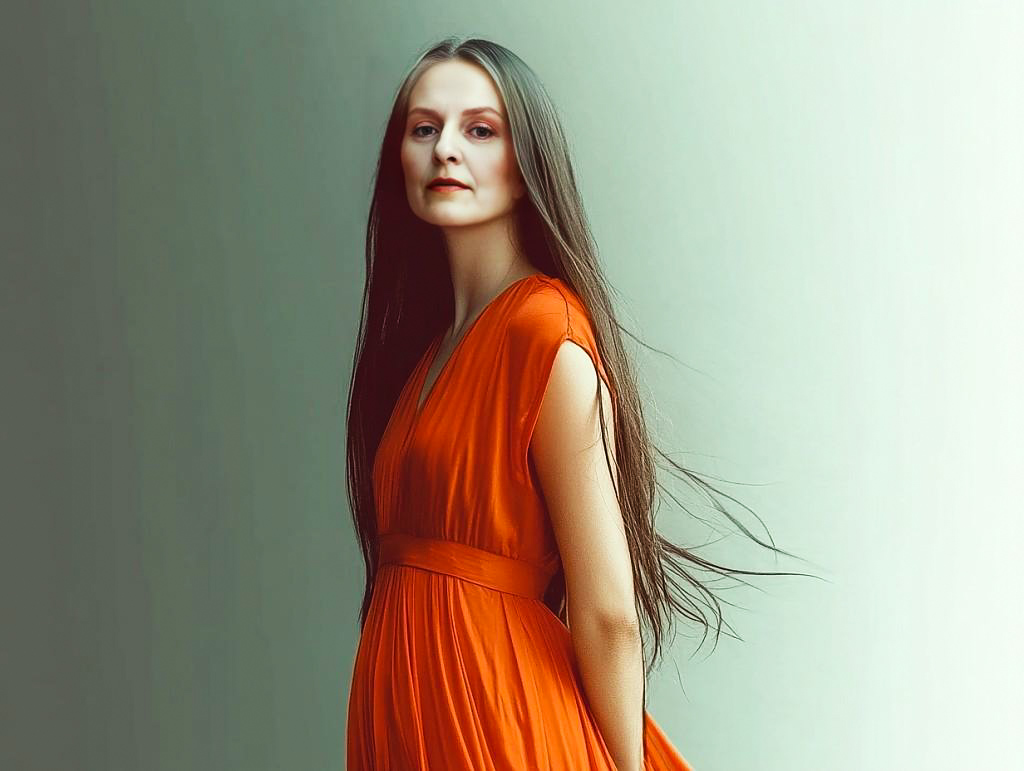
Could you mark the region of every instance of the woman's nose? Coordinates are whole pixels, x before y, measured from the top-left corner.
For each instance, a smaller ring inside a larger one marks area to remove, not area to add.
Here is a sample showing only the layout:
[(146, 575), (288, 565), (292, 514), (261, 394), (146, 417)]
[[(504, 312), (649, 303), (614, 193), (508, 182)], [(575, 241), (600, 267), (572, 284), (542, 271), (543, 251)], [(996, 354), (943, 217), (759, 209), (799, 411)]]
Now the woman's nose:
[(458, 151), (455, 130), (444, 129), (439, 135), (435, 147), (435, 154), (440, 160), (445, 161), (458, 155)]

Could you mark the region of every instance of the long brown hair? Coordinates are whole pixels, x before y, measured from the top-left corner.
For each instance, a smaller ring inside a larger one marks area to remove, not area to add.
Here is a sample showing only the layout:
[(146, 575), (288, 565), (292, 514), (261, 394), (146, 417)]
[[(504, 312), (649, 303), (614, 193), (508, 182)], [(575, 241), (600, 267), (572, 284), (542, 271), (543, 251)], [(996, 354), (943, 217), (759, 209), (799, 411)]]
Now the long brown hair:
[[(687, 590), (706, 597), (716, 619), (716, 644), (724, 622), (718, 597), (688, 572), (688, 564), (721, 575), (809, 575), (796, 573), (731, 569), (710, 561), (662, 537), (655, 528), (655, 491), (659, 488), (655, 452), (754, 542), (777, 553), (791, 555), (757, 538), (724, 508), (717, 495), (736, 501), (658, 449), (650, 439), (632, 365), (624, 349), (618, 324), (576, 183), (567, 142), (554, 106), (536, 74), (513, 52), (489, 40), (447, 38), (423, 53), (397, 90), (378, 159), (366, 239), (366, 279), (347, 415), (347, 463), (349, 500), (366, 567), (366, 586), (359, 618), (360, 628), (365, 623), (376, 574), (377, 531), (372, 482), (373, 459), (397, 397), (424, 349), (451, 321), (437, 309), (453, 307), (453, 294), (443, 240), (438, 228), (415, 217), (407, 203), (400, 154), (410, 92), (423, 71), (437, 63), (458, 58), (487, 70), (504, 102), (516, 160), (529, 193), (518, 202), (518, 239), (531, 263), (546, 274), (562, 279), (584, 302), (592, 321), (600, 355), (616, 395), (614, 429), (619, 501), (632, 560), (637, 613), (653, 639), (653, 653), (644, 673), (649, 673), (661, 653), (666, 623), (671, 627), (675, 611), (704, 627), (704, 639), (711, 625)], [(543, 601), (566, 622), (564, 575), (559, 571)], [(599, 400), (605, 454), (610, 467), (603, 403)]]

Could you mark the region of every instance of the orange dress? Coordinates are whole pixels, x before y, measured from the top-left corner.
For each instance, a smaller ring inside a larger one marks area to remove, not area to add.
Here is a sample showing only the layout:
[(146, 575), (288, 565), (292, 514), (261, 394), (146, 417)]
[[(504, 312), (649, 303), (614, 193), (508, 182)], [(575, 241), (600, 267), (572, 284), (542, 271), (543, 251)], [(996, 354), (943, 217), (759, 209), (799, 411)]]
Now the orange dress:
[[(540, 598), (560, 566), (557, 546), (528, 448), (556, 350), (567, 339), (586, 349), (605, 378), (588, 317), (577, 295), (560, 279), (534, 274), (510, 284), (481, 311), (463, 335), (418, 410), (416, 405), (442, 338), (429, 345), (398, 398), (374, 460), (373, 482), (378, 521), (380, 563), (354, 663), (347, 717), (347, 769), (351, 771), (559, 771), (591, 769), (616, 770), (585, 697), (568, 629)], [(645, 770), (693, 771), (646, 711), (644, 721)]]

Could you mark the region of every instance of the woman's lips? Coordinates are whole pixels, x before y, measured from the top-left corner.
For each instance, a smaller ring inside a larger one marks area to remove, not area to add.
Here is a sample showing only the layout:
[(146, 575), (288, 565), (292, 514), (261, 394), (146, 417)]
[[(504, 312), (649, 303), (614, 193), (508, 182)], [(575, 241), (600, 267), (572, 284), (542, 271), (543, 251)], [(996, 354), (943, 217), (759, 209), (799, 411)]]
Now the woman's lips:
[(439, 184), (437, 185), (428, 186), (428, 190), (445, 193), (469, 189), (462, 186), (450, 184)]

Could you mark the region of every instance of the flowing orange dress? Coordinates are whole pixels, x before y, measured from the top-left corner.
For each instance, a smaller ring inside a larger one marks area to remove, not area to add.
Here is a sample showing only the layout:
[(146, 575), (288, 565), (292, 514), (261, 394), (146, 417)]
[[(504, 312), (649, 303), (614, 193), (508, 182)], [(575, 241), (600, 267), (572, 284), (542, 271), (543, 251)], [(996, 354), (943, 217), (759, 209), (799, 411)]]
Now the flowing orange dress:
[[(560, 279), (538, 274), (511, 283), (476, 316), (441, 370), (419, 410), (416, 405), (442, 337), (431, 343), (400, 393), (374, 460), (373, 481), (379, 533), (379, 567), (354, 663), (347, 715), (347, 771), (562, 771), (592, 769), (617, 771), (586, 700), (567, 627), (540, 599), (560, 565), (557, 545), (528, 451), (551, 366), (560, 343), (569, 339), (586, 349), (607, 384), (588, 316), (578, 296)], [(693, 771), (646, 711), (644, 715), (645, 770)]]

